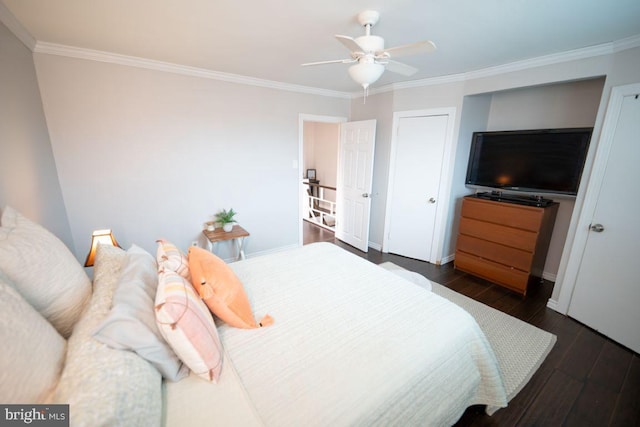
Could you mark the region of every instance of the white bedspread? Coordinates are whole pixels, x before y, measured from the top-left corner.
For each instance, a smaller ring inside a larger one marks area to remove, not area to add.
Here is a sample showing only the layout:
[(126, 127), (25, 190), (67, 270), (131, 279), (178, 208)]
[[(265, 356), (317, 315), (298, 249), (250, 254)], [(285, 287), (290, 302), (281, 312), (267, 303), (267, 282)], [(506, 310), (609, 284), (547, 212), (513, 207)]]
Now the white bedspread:
[(194, 426), (207, 424), (215, 425), (317, 426), (366, 425), (452, 425), (470, 404), (506, 407), (505, 393), (496, 359), (485, 337), (472, 317), (456, 305), (332, 244), (318, 243), (290, 251), (249, 259), (231, 265), (245, 286), (257, 319), (268, 313), (275, 318), (274, 326), (247, 331), (219, 324), (219, 332), (227, 356), (219, 384), (210, 384), (192, 377), (178, 383), (167, 383), (166, 425)]

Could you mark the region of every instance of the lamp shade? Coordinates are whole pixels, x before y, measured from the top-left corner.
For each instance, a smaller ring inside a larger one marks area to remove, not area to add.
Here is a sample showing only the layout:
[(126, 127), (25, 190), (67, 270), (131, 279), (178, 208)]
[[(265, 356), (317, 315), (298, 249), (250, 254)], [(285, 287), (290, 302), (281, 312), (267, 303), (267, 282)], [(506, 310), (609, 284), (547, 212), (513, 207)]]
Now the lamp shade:
[(96, 230), (92, 233), (92, 237), (91, 246), (89, 253), (86, 258), (85, 267), (90, 267), (94, 265), (95, 256), (98, 244), (102, 244), (120, 247), (112, 233), (111, 229), (105, 229), (101, 230)]
[(385, 69), (383, 65), (372, 62), (361, 61), (356, 64), (351, 66), (348, 70), (349, 74), (353, 80), (362, 85), (364, 89), (367, 89), (369, 85), (373, 83), (379, 79), (383, 73)]

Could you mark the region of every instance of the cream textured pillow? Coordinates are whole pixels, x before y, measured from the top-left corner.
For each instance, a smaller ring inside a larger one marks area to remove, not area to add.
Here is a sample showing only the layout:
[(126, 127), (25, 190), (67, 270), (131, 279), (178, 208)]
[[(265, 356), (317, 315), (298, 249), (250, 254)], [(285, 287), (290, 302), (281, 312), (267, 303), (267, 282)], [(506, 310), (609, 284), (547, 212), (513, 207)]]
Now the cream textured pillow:
[(0, 273), (0, 342), (3, 348), (0, 354), (0, 401), (4, 404), (25, 404), (48, 403), (51, 394), (58, 381), (65, 360), (66, 342), (58, 332), (34, 309), (22, 297)]
[(27, 219), (11, 207), (6, 207), (3, 212), (0, 230), (0, 269), (11, 279), (19, 293), (58, 330), (64, 338), (69, 336), (91, 294), (91, 283), (83, 268), (64, 244), (54, 235), (39, 225)]
[(109, 311), (121, 271), (126, 259), (126, 252), (116, 247), (100, 245), (97, 251), (94, 269), (94, 290), (91, 299), (68, 341), (68, 347), (66, 363), (55, 393), (54, 403), (69, 404), (71, 425), (92, 427), (131, 426), (160, 426), (162, 418), (162, 394), (161, 375), (153, 366), (134, 352), (113, 349), (93, 338), (92, 333)]
[(134, 244), (127, 252), (126, 260), (113, 297), (112, 309), (95, 330), (93, 336), (98, 340), (115, 349), (134, 351), (158, 369), (162, 376), (172, 381), (177, 381), (189, 375), (189, 368), (184, 365), (164, 339), (159, 330), (155, 318), (154, 303), (158, 285), (158, 277), (156, 261), (152, 255)]
[(168, 270), (159, 273), (159, 283), (156, 298), (156, 318), (160, 331), (178, 356), (195, 374), (208, 381), (217, 382), (222, 368), (223, 351), (212, 315), (207, 307), (200, 299), (191, 285), (185, 278), (174, 272)]

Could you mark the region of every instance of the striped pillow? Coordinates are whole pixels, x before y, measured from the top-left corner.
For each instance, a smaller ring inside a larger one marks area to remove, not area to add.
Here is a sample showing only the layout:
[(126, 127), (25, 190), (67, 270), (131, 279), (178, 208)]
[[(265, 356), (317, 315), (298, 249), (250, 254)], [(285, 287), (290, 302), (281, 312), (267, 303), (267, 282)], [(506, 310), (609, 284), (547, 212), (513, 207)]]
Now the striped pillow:
[(155, 302), (156, 319), (160, 332), (179, 358), (197, 375), (208, 381), (217, 383), (221, 372), (223, 355), (222, 348), (213, 318), (207, 307), (200, 299), (189, 282), (176, 272), (165, 270), (159, 272), (159, 282)]
[(163, 239), (157, 240), (158, 246), (156, 256), (159, 271), (169, 270), (177, 273), (188, 280), (191, 281), (188, 260), (184, 253), (173, 244)]

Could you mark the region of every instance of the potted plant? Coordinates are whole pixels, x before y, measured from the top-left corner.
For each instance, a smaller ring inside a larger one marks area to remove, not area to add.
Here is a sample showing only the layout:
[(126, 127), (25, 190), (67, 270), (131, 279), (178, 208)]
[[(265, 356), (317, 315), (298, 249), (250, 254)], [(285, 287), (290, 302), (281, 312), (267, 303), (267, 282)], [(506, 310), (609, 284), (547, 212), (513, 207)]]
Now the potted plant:
[(237, 214), (232, 208), (228, 210), (224, 209), (215, 214), (215, 218), (218, 223), (222, 225), (224, 232), (230, 232), (233, 228), (235, 222), (234, 217)]

